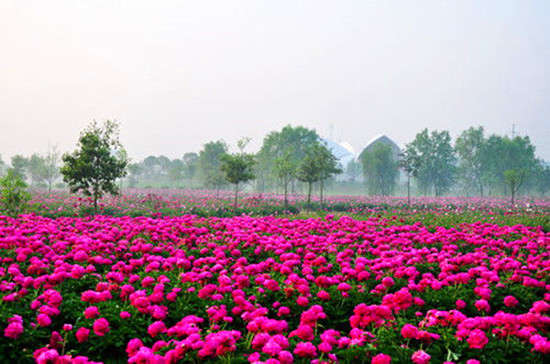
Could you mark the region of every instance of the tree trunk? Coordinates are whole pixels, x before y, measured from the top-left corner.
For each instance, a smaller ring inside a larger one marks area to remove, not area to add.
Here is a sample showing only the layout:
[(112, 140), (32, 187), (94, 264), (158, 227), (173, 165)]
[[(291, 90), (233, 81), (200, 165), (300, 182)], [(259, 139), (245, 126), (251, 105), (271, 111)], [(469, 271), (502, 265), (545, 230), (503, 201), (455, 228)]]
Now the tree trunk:
[(321, 179), (320, 182), (320, 205), (322, 208), (323, 204), (323, 179)]
[(285, 208), (288, 207), (288, 181), (287, 179), (283, 179), (284, 193), (284, 204)]
[(238, 184), (235, 184), (235, 189), (234, 206), (234, 210), (236, 213), (237, 209), (238, 193)]
[(410, 174), (407, 178), (407, 203), (410, 207), (411, 202), (410, 187)]
[(312, 183), (313, 182), (309, 182), (308, 185), (308, 198), (307, 203), (309, 209), (311, 202), (311, 200)]

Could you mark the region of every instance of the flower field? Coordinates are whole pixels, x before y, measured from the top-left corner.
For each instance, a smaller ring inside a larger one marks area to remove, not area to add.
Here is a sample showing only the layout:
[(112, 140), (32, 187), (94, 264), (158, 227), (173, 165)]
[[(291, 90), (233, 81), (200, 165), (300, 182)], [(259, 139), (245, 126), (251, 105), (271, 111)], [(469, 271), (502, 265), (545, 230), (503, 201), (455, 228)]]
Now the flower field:
[(453, 227), (430, 225), (398, 217), (357, 219), (330, 215), (307, 219), (239, 216), (224, 218), (192, 215), (148, 217), (140, 216), (47, 217), (29, 213), (16, 218), (0, 217), (0, 330), (0, 362), (78, 363), (97, 362), (164, 363), (209, 361), (230, 363), (319, 363), (323, 362), (376, 363), (403, 362), (426, 363), (543, 363), (549, 361), (550, 295), (550, 234), (539, 226), (477, 222), (458, 223)]

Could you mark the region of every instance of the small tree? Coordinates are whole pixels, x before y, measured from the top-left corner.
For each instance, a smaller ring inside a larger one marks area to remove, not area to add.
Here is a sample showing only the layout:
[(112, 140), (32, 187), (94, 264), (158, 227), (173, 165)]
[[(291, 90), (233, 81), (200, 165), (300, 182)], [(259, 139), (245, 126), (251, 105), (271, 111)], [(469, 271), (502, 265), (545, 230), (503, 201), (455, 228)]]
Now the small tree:
[(504, 179), (506, 184), (510, 190), (511, 200), (511, 204), (514, 204), (515, 198), (525, 179), (526, 173), (525, 169), (512, 169), (504, 171)]
[(409, 206), (411, 202), (410, 199), (411, 195), (410, 191), (411, 179), (413, 177), (417, 177), (420, 166), (420, 160), (419, 156), (415, 153), (414, 149), (407, 148), (399, 155), (400, 159), (399, 161), (399, 165), (404, 171), (407, 177), (407, 203)]
[(118, 139), (119, 129), (119, 124), (113, 121), (106, 120), (101, 126), (94, 121), (80, 135), (77, 149), (71, 154), (64, 154), (62, 158), (64, 164), (61, 169), (62, 178), (69, 186), (70, 190), (74, 193), (79, 191), (93, 199), (94, 208), (97, 212), (98, 201), (106, 192), (115, 195), (120, 192), (115, 180), (126, 175), (127, 160), (123, 158), (120, 152), (123, 148)]
[(59, 177), (59, 160), (60, 155), (55, 145), (53, 148), (49, 148), (47, 153), (44, 158), (44, 162), (39, 172), (39, 177), (46, 183), (48, 187), (48, 191), (51, 191), (52, 185), (55, 180)]
[(31, 198), (30, 194), (26, 190), (27, 186), (20, 176), (10, 169), (4, 177), (0, 178), (0, 212), (13, 215), (16, 215), (24, 211), (28, 202)]
[(247, 182), (255, 178), (252, 169), (255, 163), (255, 161), (252, 155), (241, 153), (243, 154), (225, 154), (220, 157), (221, 163), (221, 169), (225, 174), (225, 179), (230, 183), (235, 185), (234, 208), (236, 211), (237, 207), (239, 184)]

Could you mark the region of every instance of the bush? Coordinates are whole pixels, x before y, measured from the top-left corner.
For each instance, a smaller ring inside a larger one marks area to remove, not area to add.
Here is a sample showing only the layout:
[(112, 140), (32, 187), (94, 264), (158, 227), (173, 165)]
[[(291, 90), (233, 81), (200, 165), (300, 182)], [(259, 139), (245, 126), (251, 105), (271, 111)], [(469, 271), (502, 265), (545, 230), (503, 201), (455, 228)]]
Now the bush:
[(0, 213), (11, 215), (16, 215), (24, 212), (27, 208), (28, 203), (31, 198), (30, 194), (26, 191), (27, 185), (20, 177), (13, 173), (10, 169), (5, 177), (0, 178)]

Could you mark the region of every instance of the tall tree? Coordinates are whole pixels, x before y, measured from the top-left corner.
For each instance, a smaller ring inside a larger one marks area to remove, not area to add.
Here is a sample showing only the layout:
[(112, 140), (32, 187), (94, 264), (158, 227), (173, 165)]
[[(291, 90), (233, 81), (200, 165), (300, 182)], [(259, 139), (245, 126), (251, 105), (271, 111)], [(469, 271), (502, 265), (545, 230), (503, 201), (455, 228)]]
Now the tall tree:
[(448, 131), (433, 131), (429, 134), (428, 129), (424, 129), (422, 132), (418, 133), (413, 141), (405, 148), (411, 153), (419, 157), (419, 167), (417, 179), (420, 188), (426, 193), (433, 188), (436, 196), (440, 196), (452, 186), (455, 170), (455, 158), (454, 151), (451, 144), (451, 138)]
[(41, 156), (35, 153), (31, 155), (31, 156), (28, 160), (28, 169), (31, 179), (31, 184), (30, 182), (31, 187), (35, 187), (36, 183), (41, 180), (40, 175), (42, 170), (44, 169), (45, 165), (45, 159)]
[(51, 191), (53, 182), (60, 176), (59, 166), (60, 158), (60, 154), (58, 151), (56, 146), (49, 148), (44, 158), (44, 162), (40, 171), (39, 172), (39, 177), (46, 183), (48, 187), (48, 191)]
[(258, 175), (261, 176), (262, 183), (279, 182), (284, 185), (286, 183), (292, 185), (296, 177), (296, 172), (300, 164), (305, 157), (307, 149), (318, 142), (319, 138), (318, 134), (313, 130), (300, 126), (294, 127), (287, 125), (279, 131), (274, 131), (270, 133), (264, 138), (262, 146), (258, 154), (258, 166), (257, 164)]
[(468, 190), (472, 189), (477, 191), (480, 196), (484, 196), (484, 187), (487, 182), (488, 161), (486, 157), (487, 141), (484, 134), (484, 130), (481, 126), (477, 128), (471, 127), (460, 134), (455, 143), (455, 150), (457, 154), (459, 162), (457, 170), (459, 178), (462, 183)]
[(199, 154), (199, 166), (204, 185), (207, 187), (214, 188), (218, 191), (225, 182), (225, 177), (224, 173), (221, 169), (221, 162), (220, 157), (227, 153), (227, 144), (222, 140), (219, 141), (211, 142), (205, 144)]
[(171, 183), (171, 184), (175, 182), (176, 184), (176, 188), (179, 188), (179, 182), (183, 179), (184, 173), (184, 165), (182, 160), (178, 159), (174, 159), (173, 161), (172, 159), (168, 172), (168, 176)]
[(182, 159), (183, 160), (184, 168), (184, 175), (186, 179), (187, 179), (190, 186), (192, 187), (193, 181), (194, 180), (197, 173), (198, 167), (198, 158), (199, 160), (198, 154), (193, 152), (188, 152), (190, 153), (185, 153)]
[(310, 206), (311, 202), (312, 189), (313, 183), (321, 181), (320, 190), (321, 205), (322, 204), (323, 192), (323, 181), (335, 174), (341, 173), (341, 170), (338, 166), (337, 160), (327, 147), (319, 142), (309, 146), (307, 150), (304, 158), (297, 168), (296, 175), (297, 179), (308, 184), (308, 194), (307, 205)]
[(13, 173), (13, 175), (19, 177), (24, 181), (27, 179), (26, 172), (28, 168), (29, 164), (29, 160), (23, 156), (18, 154), (11, 157), (11, 169)]
[(351, 182), (354, 182), (359, 179), (359, 178), (362, 174), (362, 167), (361, 163), (355, 160), (351, 160), (346, 164), (345, 168), (345, 172), (349, 177)]
[(381, 195), (386, 196), (391, 194), (395, 187), (399, 175), (398, 166), (398, 162), (390, 145), (379, 143), (374, 145), (371, 151), (365, 151), (359, 156), (362, 163), (364, 178), (370, 195)]
[(420, 167), (420, 158), (413, 149), (404, 149), (400, 154), (399, 166), (403, 169), (407, 177), (407, 204), (410, 205), (411, 203), (411, 178), (417, 178)]
[(128, 161), (120, 158), (119, 150), (123, 148), (119, 140), (119, 123), (107, 120), (101, 125), (94, 121), (80, 135), (77, 148), (73, 153), (63, 155), (62, 159), (64, 164), (61, 169), (62, 178), (69, 186), (72, 193), (80, 191), (85, 195), (92, 197), (94, 208), (97, 212), (98, 201), (105, 193), (118, 194), (119, 190), (115, 180), (125, 175)]
[(485, 157), (488, 161), (487, 168), (488, 175), (494, 183), (502, 189), (505, 194), (516, 195), (524, 185), (528, 187), (534, 183), (538, 162), (535, 156), (535, 149), (528, 136), (522, 137), (518, 136), (514, 138), (510, 138), (506, 136), (491, 135), (487, 140), (487, 147), (485, 151)]
[(254, 179), (253, 166), (255, 163), (253, 155), (242, 153), (237, 154), (224, 154), (220, 157), (221, 163), (221, 169), (224, 173), (227, 181), (235, 186), (234, 205), (235, 212), (237, 208), (239, 185), (245, 183), (253, 179)]

